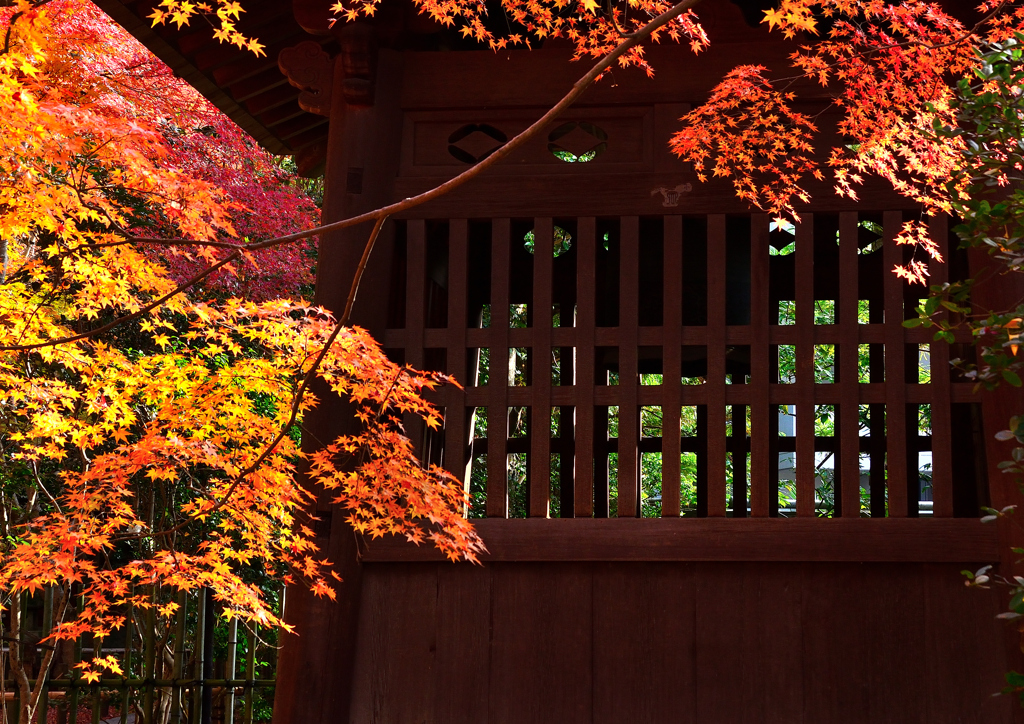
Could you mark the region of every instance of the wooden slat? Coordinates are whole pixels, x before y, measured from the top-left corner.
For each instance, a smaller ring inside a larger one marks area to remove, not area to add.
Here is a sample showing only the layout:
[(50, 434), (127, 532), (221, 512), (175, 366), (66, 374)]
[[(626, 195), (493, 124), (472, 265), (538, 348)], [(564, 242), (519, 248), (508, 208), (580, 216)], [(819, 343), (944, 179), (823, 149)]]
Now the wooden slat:
[[(662, 518), (658, 519), (552, 519), (482, 520), (474, 522), (489, 551), (482, 559), (490, 562), (511, 561), (832, 561), (897, 562), (901, 561), (979, 563), (998, 560), (1001, 552), (997, 529), (979, 524), (976, 519), (878, 518), (759, 518), (735, 519)], [(434, 546), (415, 546), (401, 537), (390, 536), (369, 542), (364, 562), (417, 561), (441, 561), (445, 558)]]
[[(435, 691), (435, 722), (487, 722), (487, 698), (481, 694), (487, 690), (489, 676), (490, 567), (466, 566), (455, 566), (440, 564), (437, 569), (436, 636), (435, 640), (436, 650), (433, 684)], [(419, 712), (420, 721), (427, 717)]]
[[(769, 344), (796, 344), (800, 333), (794, 325), (769, 327)], [(707, 326), (685, 326), (679, 330), (683, 345), (707, 345)], [(750, 345), (751, 335), (750, 325), (734, 325), (726, 328), (726, 345)], [(816, 325), (813, 338), (815, 344), (838, 344), (840, 334), (838, 325)], [(860, 343), (884, 343), (884, 324), (860, 326)], [(560, 327), (553, 330), (553, 346), (575, 346), (578, 331), (571, 327)], [(641, 346), (661, 344), (662, 339), (662, 327), (638, 327), (638, 341)], [(595, 341), (598, 346), (617, 346), (619, 338), (618, 327), (601, 327), (595, 331)], [(389, 348), (399, 348), (404, 346), (406, 334), (404, 329), (389, 329), (384, 331), (384, 345)], [(488, 329), (470, 328), (467, 332), (467, 342), (471, 348), (486, 346), (489, 336)], [(428, 329), (424, 331), (425, 347), (445, 346), (446, 329)], [(929, 343), (933, 334), (930, 330), (918, 328), (905, 330), (905, 341), (909, 343)], [(531, 343), (531, 331), (527, 329), (512, 329), (510, 333), (510, 342), (515, 346), (525, 346)], [(974, 343), (970, 332), (965, 330), (954, 331), (954, 341), (960, 343)]]
[[(877, 621), (878, 614), (871, 608), (864, 605), (865, 591), (871, 590), (869, 569), (864, 566), (804, 566), (803, 587), (806, 592), (799, 612), (794, 612), (803, 622), (802, 643), (804, 664), (801, 671), (804, 696), (804, 722), (873, 722), (869, 707), (870, 688), (876, 681), (881, 663), (871, 660), (872, 625)], [(881, 720), (901, 721), (903, 711), (890, 713), (890, 717), (882, 716)]]
[[(723, 564), (699, 563), (696, 567), (695, 613), (697, 618), (695, 659), (696, 687), (698, 692), (696, 722), (760, 722), (776, 724), (803, 722), (803, 698), (800, 679), (802, 660), (802, 622), (799, 614), (802, 593), (801, 569), (790, 565), (783, 576), (775, 567), (751, 563)], [(786, 610), (784, 617), (772, 613)]]
[(726, 516), (726, 444), (725, 353), (726, 217), (720, 214), (708, 215), (707, 256), (707, 336), (707, 454), (706, 464), (707, 474), (707, 516)]
[[(769, 341), (768, 337), (769, 321), (775, 317), (769, 308), (769, 219), (766, 215), (756, 214), (751, 217), (751, 367), (750, 386), (751, 432), (750, 507), (752, 516), (767, 516), (769, 512), (769, 466), (778, 464), (778, 460), (770, 460), (769, 431)], [(733, 418), (734, 429), (738, 422)], [(734, 452), (734, 469), (736, 461)]]
[[(490, 674), (488, 724), (522, 724), (526, 722), (592, 722), (592, 584), (589, 572), (573, 565), (523, 564), (516, 566), (495, 566), (492, 571)], [(531, 520), (545, 525), (556, 521)]]
[(510, 219), (496, 219), (492, 221), (491, 304), (489, 355), (490, 365), (488, 381), (488, 423), (487, 484), (486, 507), (488, 517), (507, 518), (508, 508), (507, 450), (508, 420), (508, 380), (507, 363), (509, 348), (508, 334), (509, 318)]
[(533, 345), (530, 356), (532, 367), (532, 403), (530, 421), (530, 479), (529, 516), (548, 518), (550, 497), (551, 403), (552, 274), (553, 244), (553, 226), (551, 218), (537, 218), (534, 223), (533, 286)]
[[(385, 570), (369, 570), (363, 575), (362, 598), (358, 619), (358, 631), (351, 711), (351, 721), (397, 722), (414, 720), (425, 711), (432, 711), (436, 703), (432, 677), (422, 675), (433, 670), (435, 658), (435, 621), (437, 610), (437, 567), (411, 564), (400, 564)], [(396, 599), (404, 602), (406, 615), (394, 617), (391, 607)]]
[(813, 215), (806, 213), (796, 231), (795, 268), (795, 312), (797, 333), (796, 354), (796, 480), (798, 507), (798, 515), (814, 515), (814, 492), (816, 483), (815, 466), (815, 433), (814, 300), (814, 238)]
[[(467, 306), (467, 266), (468, 260), (467, 223), (466, 219), (452, 219), (449, 225), (448, 313), (446, 366), (448, 374), (453, 375), (463, 385), (469, 384), (467, 365), (466, 334), (468, 313)], [(449, 471), (465, 484), (469, 477), (469, 467), (472, 461), (467, 460), (467, 449), (473, 432), (467, 429), (469, 421), (465, 404), (465, 391), (451, 385), (446, 389), (445, 420), (445, 446), (444, 450), (445, 466)]]
[(905, 348), (903, 321), (903, 281), (893, 273), (893, 268), (902, 261), (902, 248), (893, 243), (902, 226), (902, 213), (898, 211), (886, 211), (883, 216), (884, 245), (885, 349), (886, 426), (886, 458), (889, 517), (905, 517), (908, 513), (906, 430)]
[[(815, 386), (815, 399), (817, 404), (839, 404), (841, 400), (841, 384), (820, 384)], [(886, 398), (885, 385), (865, 383), (859, 385), (859, 395), (861, 404), (884, 403)], [(950, 384), (952, 402), (978, 402), (981, 396), (974, 391), (973, 383), (954, 382)], [(750, 403), (750, 395), (746, 385), (727, 385), (725, 392), (726, 405), (746, 405)], [(681, 397), (683, 405), (703, 405), (706, 401), (705, 385), (682, 386)], [(906, 402), (921, 404), (931, 402), (931, 392), (930, 387), (916, 384), (906, 384)], [(581, 391), (574, 386), (551, 388), (552, 405), (570, 405)], [(791, 404), (793, 399), (792, 385), (781, 385), (771, 384), (769, 388), (769, 401), (773, 404)], [(618, 401), (618, 391), (614, 386), (606, 387), (598, 386), (592, 390), (592, 398), (597, 405), (615, 405)], [(637, 398), (640, 405), (656, 405), (661, 403), (661, 394), (659, 388), (651, 386), (639, 388)], [(526, 387), (509, 388), (508, 399), (513, 406), (529, 405), (532, 392)], [(489, 398), (487, 388), (470, 388), (466, 393), (467, 404), (474, 406), (485, 406)], [(778, 419), (770, 414), (769, 419)]]
[(678, 216), (667, 216), (664, 220), (663, 342), (662, 429), (662, 517), (678, 517), (681, 511), (680, 498), (680, 468), (681, 368), (682, 285), (681, 278), (683, 260), (682, 243), (682, 218)]
[[(933, 514), (938, 517), (953, 516), (952, 457), (951, 391), (950, 387), (949, 344), (943, 341), (932, 341), (929, 346), (930, 352), (929, 356), (932, 398), (931, 409), (932, 477)], [(941, 215), (934, 218), (930, 224), (930, 233), (944, 258), (948, 260), (948, 217)], [(942, 284), (948, 280), (948, 267), (946, 263), (932, 263), (932, 284)], [(943, 311), (940, 318), (945, 318), (948, 313)]]
[[(425, 295), (426, 267), (426, 241), (425, 223), (421, 220), (409, 220), (407, 229), (406, 318), (405, 362), (417, 369), (422, 369), (424, 360)], [(413, 444), (418, 455), (422, 456), (425, 452), (425, 425), (420, 417), (413, 415), (406, 415), (404, 421), (406, 432)]]
[[(628, 722), (651, 724), (697, 724), (694, 664), (690, 654), (695, 644), (697, 621), (694, 608), (695, 565), (668, 565), (661, 563), (611, 563), (593, 567), (593, 662), (594, 724), (621, 724)], [(622, 623), (629, 621), (630, 635), (622, 636)]]
[(638, 456), (637, 447), (639, 427), (639, 413), (637, 397), (638, 378), (637, 371), (637, 342), (639, 291), (639, 219), (635, 217), (623, 217), (620, 221), (620, 237), (619, 260), (620, 275), (619, 296), (619, 400), (618, 443), (618, 517), (633, 517), (637, 515), (639, 485), (638, 476)]
[(593, 447), (594, 435), (594, 369), (595, 301), (596, 225), (594, 217), (585, 217), (577, 220), (577, 295), (575, 384), (573, 390), (575, 409), (575, 517), (588, 518), (593, 515), (594, 505), (593, 477), (594, 469)]
[(838, 368), (840, 399), (838, 412), (840, 453), (839, 457), (840, 503), (843, 517), (860, 517), (859, 491), (860, 485), (859, 458), (859, 414), (860, 394), (858, 378), (859, 332), (858, 309), (858, 263), (858, 218), (856, 213), (846, 212), (839, 216), (839, 270), (840, 282), (838, 308), (840, 335)]

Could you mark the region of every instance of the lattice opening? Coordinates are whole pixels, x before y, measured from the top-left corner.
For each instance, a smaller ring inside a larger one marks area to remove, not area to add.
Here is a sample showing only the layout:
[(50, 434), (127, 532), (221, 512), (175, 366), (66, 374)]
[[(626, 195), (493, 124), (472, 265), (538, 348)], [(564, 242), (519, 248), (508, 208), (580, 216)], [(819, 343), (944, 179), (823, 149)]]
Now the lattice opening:
[[(923, 331), (903, 328), (921, 297), (887, 272), (907, 252), (878, 242), (902, 225), (901, 213), (809, 215), (799, 227), (783, 228), (760, 216), (635, 217), (405, 222), (395, 232), (392, 297), (385, 346), (396, 359), (456, 374), (467, 389), (439, 391), (437, 399), (448, 413), (443, 436), (420, 431), (415, 439), (427, 459), (440, 459), (459, 477), (468, 475), (469, 515), (562, 517), (749, 516), (897, 517), (973, 515), (985, 500), (978, 414), (972, 387), (932, 362), (969, 354), (970, 347), (938, 349)], [(951, 278), (949, 268), (936, 266), (936, 281)]]

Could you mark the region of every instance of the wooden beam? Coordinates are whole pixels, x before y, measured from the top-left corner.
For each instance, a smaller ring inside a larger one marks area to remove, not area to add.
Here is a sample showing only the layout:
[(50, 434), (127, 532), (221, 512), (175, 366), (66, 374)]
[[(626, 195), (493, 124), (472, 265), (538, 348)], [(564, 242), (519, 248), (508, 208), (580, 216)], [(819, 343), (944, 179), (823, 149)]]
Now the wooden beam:
[[(492, 519), (473, 521), (489, 551), (483, 562), (538, 561), (745, 561), (932, 562), (984, 563), (999, 561), (1000, 551), (996, 527), (971, 519), (744, 518), (560, 519)], [(445, 558), (429, 544), (417, 547), (402, 538), (391, 537), (370, 541), (363, 562), (441, 561)]]
[(277, 155), (290, 153), (291, 149), (261, 124), (258, 120), (190, 62), (187, 58), (154, 31), (145, 20), (141, 19), (118, 0), (97, 0), (96, 4), (122, 27), (147, 47), (155, 55), (170, 66), (175, 73), (201, 93), (268, 151)]

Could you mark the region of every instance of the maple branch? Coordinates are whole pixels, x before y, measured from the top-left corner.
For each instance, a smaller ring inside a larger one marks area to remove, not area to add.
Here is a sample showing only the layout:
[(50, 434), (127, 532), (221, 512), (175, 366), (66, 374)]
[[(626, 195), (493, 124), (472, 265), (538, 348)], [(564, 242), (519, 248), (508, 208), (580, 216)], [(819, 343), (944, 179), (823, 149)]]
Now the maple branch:
[(374, 247), (380, 231), (383, 224), (388, 217), (384, 216), (377, 221), (366, 244), (361, 258), (355, 271), (343, 313), (339, 321), (341, 325), (347, 324), (351, 314), (363, 274), (370, 255)]
[[(348, 228), (406, 211), (443, 196), (461, 186), (504, 158), (540, 132), (547, 125), (570, 106), (621, 56), (647, 38), (655, 31), (698, 4), (701, 0), (683, 0), (634, 32), (599, 61), (573, 85), (572, 89), (540, 118), (480, 162), (449, 180), (425, 192), (375, 210), (303, 231), (247, 245), (246, 250), (259, 250), (329, 232)], [(131, 241), (154, 242), (161, 240), (145, 237), (133, 237)]]
[(167, 301), (190, 288), (227, 264), (241, 256), (242, 251), (236, 251), (193, 277), (154, 301), (129, 314), (118, 318), (103, 326), (75, 335), (50, 341), (19, 345), (0, 346), (0, 351), (25, 351), (79, 341), (108, 331), (124, 323), (140, 317), (160, 306)]
[[(406, 211), (443, 196), (461, 186), (504, 158), (533, 137), (571, 105), (621, 56), (648, 37), (655, 31), (698, 4), (701, 0), (682, 0), (674, 6), (632, 34), (599, 61), (573, 85), (572, 89), (540, 118), (486, 158), (453, 178), (423, 193), (363, 214), (303, 231), (250, 244), (235, 246), (236, 251), (215, 265), (196, 275), (156, 301), (131, 314), (118, 318), (107, 324), (79, 335), (27, 345), (0, 346), (0, 351), (27, 351), (76, 341), (108, 331), (121, 324), (140, 317), (168, 300), (190, 288), (230, 261), (240, 257), (241, 250), (256, 251), (381, 219)], [(132, 236), (127, 241), (142, 243), (206, 244), (212, 246), (226, 246), (222, 243), (183, 239), (173, 240)]]
[[(16, 11), (10, 18), (5, 35), (4, 47), (0, 51), (0, 55), (4, 55), (9, 52), (13, 26), (25, 13), (25, 11)], [(31, 9), (36, 9), (51, 2), (53, 0), (37, 0), (37, 2), (31, 4)], [(0, 1), (0, 7), (11, 7), (14, 3), (9, 0)]]
[[(376, 221), (352, 280), (343, 313), (294, 394), (288, 420), (256, 460), (239, 473), (221, 497), (211, 508), (202, 511), (201, 515), (206, 517), (226, 506), (237, 487), (269, 457), (284, 438), (297, 419), (302, 399), (333, 344), (348, 322), (366, 264), (385, 220), (391, 215), (411, 209), (440, 197), (461, 186), (504, 158), (537, 134), (572, 104), (623, 54), (647, 38), (656, 30), (699, 3), (701, 0), (683, 0), (633, 33), (599, 61), (575, 83), (570, 91), (535, 122), (485, 159), (464, 172), (426, 192), (376, 210), (304, 231), (244, 246), (246, 250), (259, 250), (325, 233), (355, 226), (371, 221)], [(18, 347), (12, 349), (31, 349), (79, 339), (99, 333), (146, 312), (177, 293), (192, 286), (213, 271), (241, 254), (241, 250), (237, 250), (216, 265), (189, 281), (140, 312), (122, 318), (91, 332), (64, 340)], [(148, 537), (171, 535), (198, 519), (197, 514), (165, 530), (120, 537), (119, 541)], [(132, 236), (130, 240), (145, 243), (166, 243), (166, 240)], [(11, 349), (0, 347), (0, 351)]]
[[(605, 8), (606, 16), (610, 19), (615, 30), (624, 38), (631, 38), (636, 34), (627, 32), (619, 26), (612, 4), (612, 0), (606, 0)], [(627, 11), (628, 9), (628, 3), (627, 5)]]
[[(275, 437), (252, 463), (236, 475), (230, 486), (212, 508), (202, 511), (202, 516), (209, 516), (224, 507), (242, 481), (258, 469), (274, 451), (296, 422), (304, 395), (315, 378), (318, 370), (336, 340), (348, 322), (365, 266), (387, 216), (377, 220), (364, 247), (363, 254), (353, 278), (344, 312), (306, 373), (293, 398), (288, 419), (283, 425)], [(166, 530), (151, 534), (165, 536), (176, 532), (193, 522), (199, 516), (192, 516)], [(124, 540), (134, 537), (149, 537), (140, 535), (119, 539)]]

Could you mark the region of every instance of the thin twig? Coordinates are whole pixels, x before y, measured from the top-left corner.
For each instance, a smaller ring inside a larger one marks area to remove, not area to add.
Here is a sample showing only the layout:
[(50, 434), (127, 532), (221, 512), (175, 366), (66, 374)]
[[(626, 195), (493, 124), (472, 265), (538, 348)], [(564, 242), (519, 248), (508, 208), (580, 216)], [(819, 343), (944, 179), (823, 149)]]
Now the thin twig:
[[(176, 295), (186, 291), (218, 268), (241, 255), (241, 250), (256, 251), (355, 226), (371, 221), (377, 221), (408, 210), (443, 196), (461, 186), (501, 160), (535, 136), (553, 120), (576, 101), (596, 79), (602, 75), (618, 58), (647, 38), (655, 31), (698, 4), (701, 0), (683, 0), (633, 33), (591, 68), (562, 99), (531, 125), (477, 164), (451, 179), (423, 193), (366, 213), (303, 231), (251, 244), (236, 246), (237, 251), (209, 269), (194, 277), (155, 302), (132, 314), (121, 317), (104, 326), (76, 336), (27, 345), (0, 346), (0, 351), (25, 351), (58, 345), (103, 333), (123, 323), (139, 317)], [(141, 243), (166, 243), (170, 240), (147, 237), (131, 237), (129, 241)], [(173, 243), (214, 244), (210, 242), (176, 239)]]
[[(697, 4), (701, 0), (683, 0), (671, 9), (656, 18), (624, 41), (595, 65), (576, 83), (568, 94), (534, 123), (484, 160), (465, 172), (425, 193), (365, 214), (271, 241), (278, 243), (285, 243), (321, 233), (350, 227), (372, 220), (376, 221), (351, 284), (344, 312), (294, 395), (288, 420), (273, 440), (256, 459), (239, 474), (212, 508), (202, 511), (204, 517), (224, 507), (237, 487), (269, 457), (288, 433), (297, 418), (303, 396), (315, 377), (317, 370), (348, 321), (366, 264), (384, 222), (392, 214), (412, 208), (445, 194), (461, 185), (509, 154), (542, 129), (570, 105), (619, 57), (654, 31)], [(168, 535), (182, 529), (195, 519), (191, 517), (164, 531), (123, 537), (118, 540)], [(269, 246), (270, 241), (252, 246)]]
[(4, 346), (0, 346), (0, 351), (25, 351), (74, 342), (104, 333), (126, 322), (139, 318), (195, 285), (222, 267), (241, 256), (242, 251), (236, 251), (226, 257), (159, 298), (132, 313), (118, 318), (103, 326), (75, 335), (45, 342)]
[[(228, 503), (237, 487), (263, 464), (286, 436), (297, 420), (303, 397), (315, 378), (318, 370), (336, 340), (347, 324), (367, 260), (375, 244), (386, 217), (382, 217), (375, 224), (364, 248), (364, 252), (351, 284), (346, 308), (308, 370), (293, 397), (288, 420), (283, 424), (275, 437), (254, 461), (238, 474), (221, 497), (212, 508), (202, 511), (202, 516), (208, 516), (224, 507)], [(118, 539), (122, 540), (157, 535), (164, 536), (177, 532), (194, 521), (195, 517), (188, 517), (186, 520), (158, 533), (139, 534)]]

